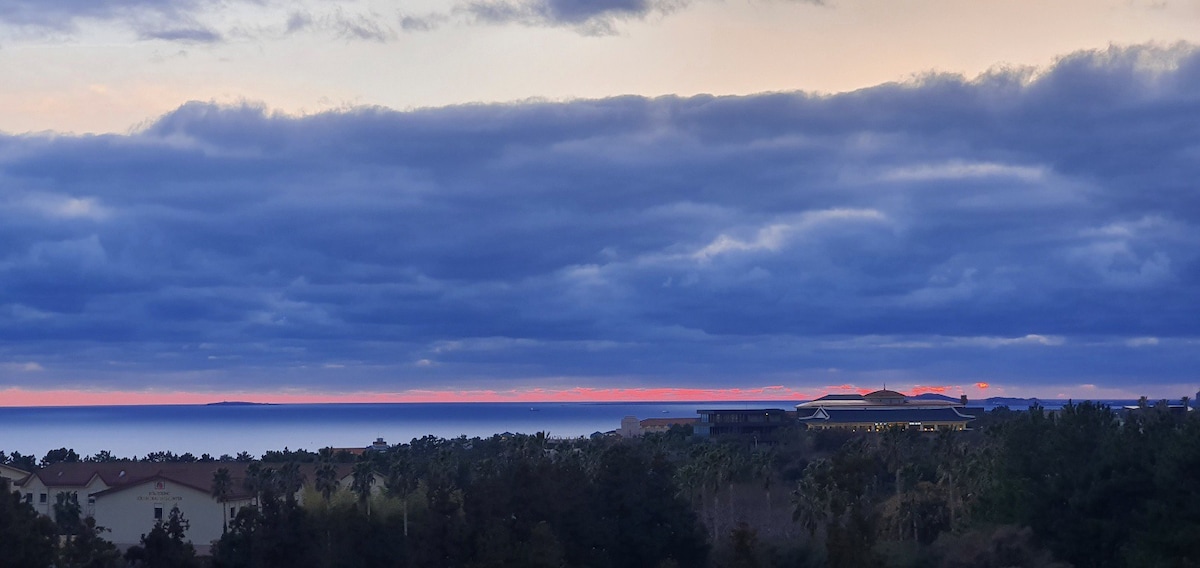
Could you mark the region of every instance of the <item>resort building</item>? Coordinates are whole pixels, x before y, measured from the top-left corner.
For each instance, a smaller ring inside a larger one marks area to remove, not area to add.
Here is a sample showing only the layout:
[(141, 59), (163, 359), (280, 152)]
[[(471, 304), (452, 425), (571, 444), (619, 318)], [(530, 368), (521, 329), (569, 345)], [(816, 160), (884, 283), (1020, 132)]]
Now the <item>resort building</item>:
[(760, 441), (770, 441), (777, 430), (794, 422), (794, 414), (782, 409), (722, 409), (720, 410), (698, 410), (699, 418), (694, 425), (694, 435), (703, 438), (723, 436), (742, 436)]
[(695, 427), (699, 419), (694, 417), (689, 418), (650, 418), (641, 420), (639, 424), (644, 434), (661, 433), (666, 433), (673, 426), (690, 426)]
[(620, 428), (614, 432), (623, 438), (629, 438), (640, 437), (646, 434), (657, 433), (666, 433), (673, 426), (693, 426), (698, 422), (698, 418), (651, 418), (639, 420), (634, 416), (627, 416), (622, 419)]
[(4, 464), (0, 464), (0, 478), (9, 479), (10, 485), (14, 487), (27, 478), (30, 474), (29, 472)]
[[(207, 553), (210, 543), (221, 537), (224, 525), (243, 507), (254, 504), (256, 496), (246, 489), (245, 481), (249, 462), (193, 462), (171, 463), (136, 462), (109, 462), (97, 463), (76, 462), (55, 464), (36, 470), (14, 485), (14, 489), (39, 513), (54, 518), (54, 505), (62, 499), (77, 499), (82, 516), (95, 518), (96, 524), (110, 530), (103, 537), (123, 549), (140, 543), (141, 536), (149, 532), (158, 521), (165, 521), (173, 508), (178, 507), (187, 522), (186, 536), (201, 554)], [(220, 467), (230, 472), (228, 493), (223, 499), (213, 496), (213, 478)], [(349, 488), (352, 480), (353, 464), (336, 464), (338, 487)], [(300, 464), (299, 472), (307, 486), (316, 479), (316, 464)], [(382, 477), (377, 475), (372, 492), (377, 493), (382, 489)], [(278, 469), (282, 464), (260, 463), (260, 467)]]
[(968, 422), (974, 419), (974, 415), (966, 413), (967, 399), (965, 395), (958, 400), (941, 397), (928, 398), (910, 397), (898, 392), (884, 389), (864, 395), (854, 394), (831, 394), (796, 406), (798, 420), (811, 429), (839, 429), (856, 431), (877, 432), (897, 427), (926, 432), (934, 432), (944, 430), (966, 430)]

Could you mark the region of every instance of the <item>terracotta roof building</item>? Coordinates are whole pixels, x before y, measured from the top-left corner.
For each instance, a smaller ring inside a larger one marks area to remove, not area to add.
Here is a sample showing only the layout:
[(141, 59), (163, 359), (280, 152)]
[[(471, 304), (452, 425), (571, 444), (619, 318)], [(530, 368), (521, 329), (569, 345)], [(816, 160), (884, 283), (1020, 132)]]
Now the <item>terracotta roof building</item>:
[[(210, 543), (221, 536), (223, 526), (240, 508), (254, 504), (255, 495), (246, 489), (245, 481), (250, 462), (104, 462), (100, 463), (80, 462), (54, 464), (32, 472), (14, 487), (37, 512), (52, 517), (59, 494), (74, 495), (81, 507), (82, 515), (95, 518), (97, 524), (111, 530), (104, 537), (122, 548), (137, 544), (143, 534), (148, 533), (157, 521), (164, 520), (172, 508), (178, 507), (190, 524), (186, 536), (203, 554)], [(222, 499), (212, 496), (214, 475), (221, 467), (229, 471), (230, 479), (227, 495)], [(353, 464), (334, 464), (339, 487), (349, 487)], [(318, 465), (313, 463), (299, 464), (299, 473), (305, 485), (314, 484)], [(278, 470), (285, 464), (258, 462), (259, 467)], [(377, 478), (375, 492), (382, 487), (381, 479)]]

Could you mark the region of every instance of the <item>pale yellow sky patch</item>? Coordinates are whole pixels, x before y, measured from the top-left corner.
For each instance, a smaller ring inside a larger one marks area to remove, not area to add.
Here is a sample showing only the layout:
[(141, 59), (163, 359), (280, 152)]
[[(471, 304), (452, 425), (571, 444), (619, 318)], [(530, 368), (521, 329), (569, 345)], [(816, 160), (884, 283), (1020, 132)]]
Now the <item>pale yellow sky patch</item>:
[[(319, 27), (288, 36), (283, 31), (292, 6), (247, 5), (225, 14), (204, 14), (197, 17), (227, 38), (216, 45), (138, 39), (138, 34), (115, 23), (87, 22), (78, 32), (45, 39), (24, 32), (0, 47), (0, 75), (7, 79), (0, 97), (0, 131), (123, 132), (192, 100), (227, 102), (250, 100), (290, 113), (308, 113), (356, 105), (379, 105), (400, 109), (477, 102), (517, 101), (535, 97), (553, 100), (629, 95), (747, 94), (768, 91), (844, 92), (891, 81), (904, 81), (931, 71), (977, 75), (997, 66), (1047, 66), (1063, 54), (1118, 44), (1200, 42), (1200, 1), (1143, 2), (1136, 0), (910, 0), (834, 0), (824, 5), (774, 0), (697, 1), (675, 13), (616, 23), (616, 35), (592, 37), (571, 29), (473, 23), (462, 14), (444, 10), (445, 21), (429, 32), (403, 32), (394, 2), (346, 3), (337, 7), (346, 18), (364, 15), (393, 33), (390, 41), (351, 40)], [(405, 4), (407, 16), (438, 9), (438, 3)], [(313, 4), (315, 22), (328, 22), (332, 13), (326, 4)]]

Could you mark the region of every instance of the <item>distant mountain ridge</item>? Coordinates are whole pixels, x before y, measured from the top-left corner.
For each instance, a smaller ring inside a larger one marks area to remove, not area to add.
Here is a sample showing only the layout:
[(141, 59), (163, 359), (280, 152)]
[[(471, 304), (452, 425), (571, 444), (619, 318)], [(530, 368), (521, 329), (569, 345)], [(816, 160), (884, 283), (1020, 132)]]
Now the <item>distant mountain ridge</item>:
[(922, 400), (932, 400), (952, 402), (960, 402), (959, 398), (952, 397), (936, 393), (924, 393), (918, 395), (907, 397), (911, 399)]
[(997, 405), (1029, 405), (1039, 401), (1039, 399), (1035, 398), (998, 397), (991, 397), (985, 400), (988, 404)]

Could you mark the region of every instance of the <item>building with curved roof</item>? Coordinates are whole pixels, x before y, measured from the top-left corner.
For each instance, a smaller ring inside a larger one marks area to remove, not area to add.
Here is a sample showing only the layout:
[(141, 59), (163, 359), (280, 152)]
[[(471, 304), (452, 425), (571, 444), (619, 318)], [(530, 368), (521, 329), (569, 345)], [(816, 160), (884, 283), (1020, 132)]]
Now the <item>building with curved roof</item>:
[(964, 412), (968, 401), (965, 395), (956, 401), (947, 397), (910, 397), (900, 392), (884, 389), (865, 394), (831, 394), (796, 406), (798, 420), (811, 429), (839, 429), (857, 431), (876, 432), (898, 427), (925, 432), (933, 432), (945, 430), (966, 430), (969, 422), (975, 417)]

